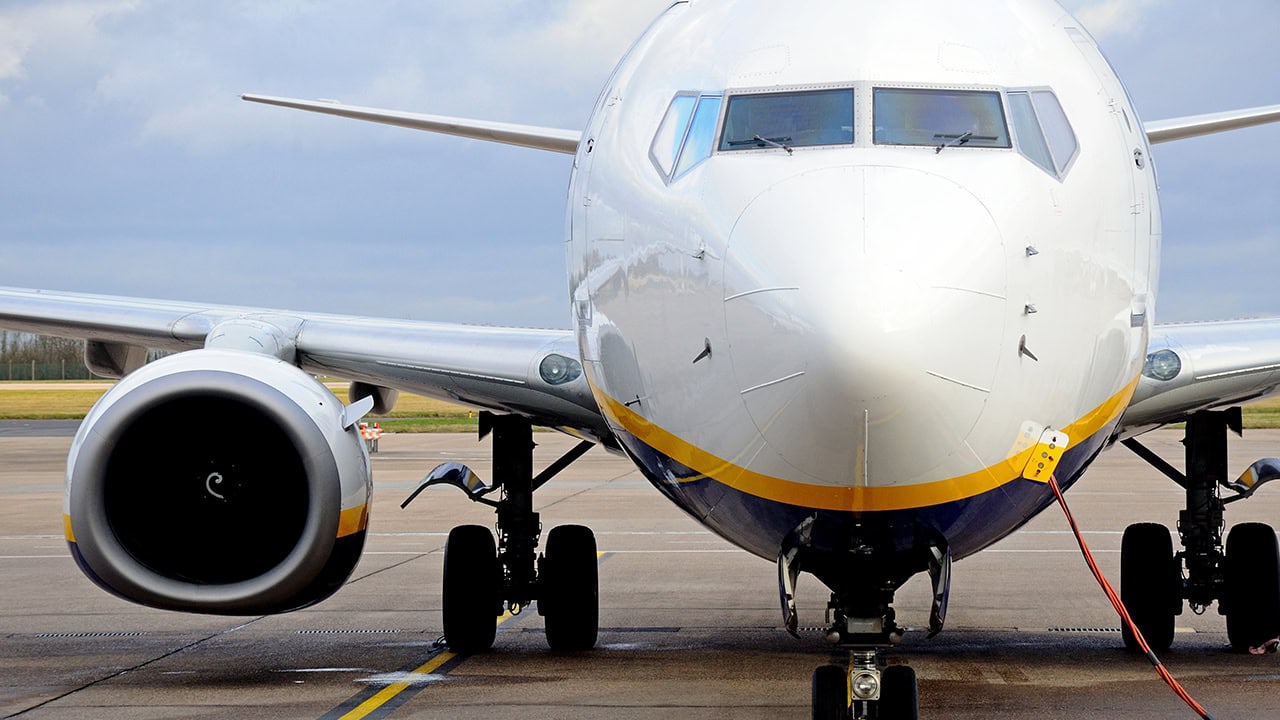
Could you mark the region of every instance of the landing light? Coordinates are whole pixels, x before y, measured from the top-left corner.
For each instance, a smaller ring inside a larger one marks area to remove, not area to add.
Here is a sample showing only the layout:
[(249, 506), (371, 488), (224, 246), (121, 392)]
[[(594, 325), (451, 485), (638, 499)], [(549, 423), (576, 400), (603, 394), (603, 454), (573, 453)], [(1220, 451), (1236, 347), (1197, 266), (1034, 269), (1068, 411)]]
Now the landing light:
[(553, 353), (544, 358), (540, 364), (539, 370), (541, 378), (550, 385), (561, 385), (577, 379), (581, 374), (582, 370), (581, 365), (577, 360)]
[(1160, 381), (1168, 381), (1174, 379), (1180, 372), (1182, 367), (1180, 359), (1176, 352), (1168, 349), (1164, 349), (1148, 355), (1143, 370), (1142, 374)]
[(852, 677), (851, 684), (851, 689), (854, 697), (860, 700), (869, 700), (876, 699), (879, 694), (879, 681), (876, 675), (869, 671), (862, 671)]

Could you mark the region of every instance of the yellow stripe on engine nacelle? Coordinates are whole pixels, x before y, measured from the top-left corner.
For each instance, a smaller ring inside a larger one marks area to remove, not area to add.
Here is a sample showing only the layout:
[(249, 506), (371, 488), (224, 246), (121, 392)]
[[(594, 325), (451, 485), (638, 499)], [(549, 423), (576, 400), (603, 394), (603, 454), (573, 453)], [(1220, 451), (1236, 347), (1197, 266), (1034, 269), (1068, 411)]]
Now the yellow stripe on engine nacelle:
[(64, 532), (65, 539), (70, 543), (74, 543), (76, 542), (74, 533), (72, 527), (71, 516), (68, 514), (64, 514), (63, 518)]
[(367, 528), (368, 518), (368, 504), (363, 504), (359, 506), (341, 511), (336, 537), (341, 538), (363, 531)]

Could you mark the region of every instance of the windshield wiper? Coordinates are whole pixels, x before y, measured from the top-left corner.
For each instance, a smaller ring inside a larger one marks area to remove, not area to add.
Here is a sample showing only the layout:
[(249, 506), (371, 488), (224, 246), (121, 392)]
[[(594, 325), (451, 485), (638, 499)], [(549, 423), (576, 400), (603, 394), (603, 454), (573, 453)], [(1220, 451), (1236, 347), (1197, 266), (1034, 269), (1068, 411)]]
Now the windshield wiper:
[(754, 141), (785, 150), (790, 156), (794, 150), (789, 146), (783, 143), (792, 139), (789, 137), (765, 138), (757, 134), (752, 137)]
[(934, 139), (942, 139), (947, 140), (936, 147), (935, 154), (941, 153), (942, 150), (948, 147), (964, 145), (972, 139), (974, 135), (973, 131), (967, 131), (959, 135), (939, 133), (934, 135)]
[(792, 138), (788, 136), (782, 136), (766, 138), (756, 134), (752, 138), (748, 139), (731, 140), (727, 142), (727, 146), (734, 147), (756, 144), (761, 147), (770, 146), (785, 150), (789, 155), (793, 153), (793, 149), (784, 143), (789, 142)]

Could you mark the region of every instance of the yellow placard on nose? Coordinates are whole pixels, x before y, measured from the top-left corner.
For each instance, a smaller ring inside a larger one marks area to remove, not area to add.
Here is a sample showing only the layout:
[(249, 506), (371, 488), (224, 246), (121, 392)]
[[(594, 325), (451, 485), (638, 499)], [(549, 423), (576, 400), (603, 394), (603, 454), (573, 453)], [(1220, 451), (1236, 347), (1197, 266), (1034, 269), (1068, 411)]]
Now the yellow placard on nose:
[(1033, 450), (1029, 461), (1023, 470), (1022, 477), (1029, 480), (1047, 483), (1055, 471), (1061, 459), (1062, 453), (1066, 451), (1069, 443), (1069, 437), (1061, 431), (1046, 428)]

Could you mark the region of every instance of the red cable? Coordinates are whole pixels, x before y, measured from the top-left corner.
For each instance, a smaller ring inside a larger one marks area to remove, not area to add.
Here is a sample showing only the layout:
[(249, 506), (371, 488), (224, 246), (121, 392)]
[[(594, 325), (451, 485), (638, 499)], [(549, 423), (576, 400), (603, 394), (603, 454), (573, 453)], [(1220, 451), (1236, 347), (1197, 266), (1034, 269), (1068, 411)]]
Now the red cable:
[(1083, 555), (1092, 573), (1104, 591), (1117, 613), (1131, 632), (1137, 643), (1152, 664), (1156, 672), (1183, 701), (1204, 720), (1213, 720), (1212, 716), (1196, 701), (1187, 692), (1177, 681), (1154, 653), (1131, 618), (1118, 595), (1100, 570), (1080, 531), (1078, 526), (1056, 481), (1056, 477), (1050, 475), (1049, 483), (1076, 539)]

